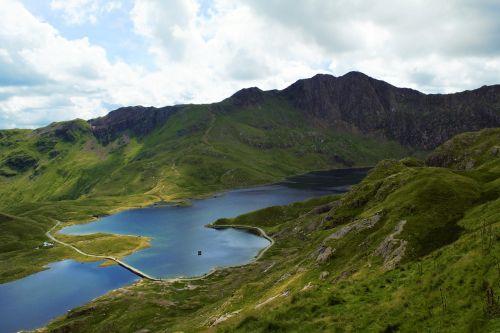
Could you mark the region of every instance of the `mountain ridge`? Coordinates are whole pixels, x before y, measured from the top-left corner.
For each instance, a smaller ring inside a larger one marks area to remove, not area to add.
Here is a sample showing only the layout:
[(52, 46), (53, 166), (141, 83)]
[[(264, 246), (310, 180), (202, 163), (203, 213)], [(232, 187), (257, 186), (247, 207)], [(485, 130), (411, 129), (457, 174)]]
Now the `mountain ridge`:
[[(484, 86), (477, 89), (447, 94), (426, 94), (410, 88), (399, 88), (384, 81), (375, 79), (360, 72), (352, 71), (338, 77), (327, 74), (319, 74), (307, 79), (301, 79), (281, 90), (262, 90), (256, 86), (242, 89), (220, 102), (198, 105), (208, 107), (214, 110), (226, 110), (231, 107), (244, 108), (261, 105), (268, 99), (279, 99), (302, 111), (306, 117), (314, 126), (355, 128), (363, 133), (382, 135), (388, 139), (395, 140), (403, 145), (425, 150), (431, 150), (460, 132), (479, 130), (483, 128), (500, 126), (500, 85)], [(99, 139), (104, 139), (105, 124), (109, 123), (111, 138), (116, 138), (116, 132), (123, 132), (130, 128), (117, 125), (115, 118), (121, 118), (121, 122), (129, 122), (133, 133), (142, 134), (154, 128), (153, 123), (159, 126), (169, 119), (167, 111), (178, 111), (188, 105), (177, 105), (158, 108), (137, 106), (119, 108), (102, 117), (88, 120)], [(129, 116), (123, 117), (115, 116), (125, 112)], [(145, 126), (140, 126), (141, 117)], [(147, 115), (147, 111), (158, 116)], [(129, 111), (136, 111), (140, 116)]]
[(57, 123), (35, 130), (0, 130), (0, 193), (4, 199), (0, 207), (47, 200), (73, 200), (103, 196), (155, 195), (160, 200), (183, 199), (236, 187), (276, 181), (284, 177), (322, 169), (373, 166), (382, 159), (424, 155), (435, 146), (462, 132), (500, 125), (500, 86), (492, 86), (450, 95), (426, 95), (414, 90), (396, 87), (358, 72), (351, 72), (339, 77), (321, 74), (308, 79), (299, 80), (285, 89), (264, 91), (254, 87), (241, 90), (220, 102), (209, 104), (188, 104), (158, 108), (137, 106), (119, 108), (102, 117), (89, 120), (75, 120)]

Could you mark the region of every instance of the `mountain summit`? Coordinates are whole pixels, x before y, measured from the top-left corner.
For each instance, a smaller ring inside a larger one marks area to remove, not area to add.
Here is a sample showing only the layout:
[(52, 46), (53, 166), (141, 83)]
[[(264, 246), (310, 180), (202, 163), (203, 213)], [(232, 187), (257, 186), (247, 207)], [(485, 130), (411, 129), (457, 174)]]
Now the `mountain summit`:
[[(458, 133), (500, 126), (500, 85), (484, 86), (475, 90), (449, 94), (425, 94), (412, 89), (396, 87), (386, 82), (372, 78), (360, 72), (353, 71), (339, 77), (326, 74), (319, 74), (307, 79), (301, 79), (281, 91), (276, 90), (264, 91), (256, 87), (242, 89), (223, 101), (210, 105), (212, 110), (222, 110), (248, 108), (259, 104), (265, 114), (267, 108), (272, 111), (269, 101), (285, 103), (288, 107), (300, 110), (310, 126), (337, 129), (347, 129), (369, 135), (381, 136), (398, 142), (402, 145), (422, 150), (431, 150)], [(165, 122), (173, 111), (182, 109), (182, 106), (160, 108), (128, 107), (113, 111), (107, 116), (89, 121), (98, 137), (102, 139), (106, 137), (113, 139), (116, 132), (122, 132), (128, 129), (137, 134), (144, 134)]]

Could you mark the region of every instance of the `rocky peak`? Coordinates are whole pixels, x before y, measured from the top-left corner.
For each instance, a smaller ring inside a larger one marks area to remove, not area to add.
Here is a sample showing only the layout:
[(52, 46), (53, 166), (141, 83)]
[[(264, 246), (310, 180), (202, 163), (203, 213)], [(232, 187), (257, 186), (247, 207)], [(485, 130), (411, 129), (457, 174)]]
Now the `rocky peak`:
[(297, 81), (288, 87), (282, 90), (282, 94), (286, 96), (291, 97), (299, 93), (303, 94), (306, 93), (311, 93), (318, 90), (323, 91), (331, 90), (334, 86), (337, 79), (335, 76), (327, 74), (318, 74), (308, 79), (301, 79)]
[(477, 130), (481, 128), (500, 126), (500, 86), (483, 87), (475, 90), (452, 94), (439, 94), (427, 95), (412, 89), (398, 88), (383, 81), (377, 80), (359, 72), (351, 72), (339, 77), (319, 73), (312, 78), (300, 80), (278, 93), (301, 111), (314, 123), (320, 123), (324, 126), (339, 126), (345, 128), (353, 128), (365, 134), (384, 135), (387, 139), (395, 140), (402, 144), (426, 150), (432, 149), (458, 133)]
[(231, 102), (234, 105), (240, 107), (245, 107), (255, 105), (263, 102), (266, 96), (266, 92), (262, 90), (257, 87), (251, 87), (249, 88), (245, 88), (238, 91), (231, 96), (227, 100)]
[(124, 133), (128, 133), (137, 136), (141, 136), (145, 135), (157, 127), (163, 124), (170, 116), (180, 108), (180, 106), (172, 106), (160, 108), (136, 106), (130, 107), (123, 107), (113, 111), (103, 117), (92, 119), (88, 121), (91, 126), (92, 131), (98, 140), (104, 143), (111, 142)]
[[(429, 151), (458, 133), (477, 130), (487, 127), (500, 127), (500, 86), (487, 86), (474, 90), (451, 94), (426, 94), (410, 89), (397, 87), (359, 72), (354, 71), (338, 77), (327, 74), (318, 74), (308, 79), (299, 80), (283, 90), (263, 91), (256, 87), (242, 89), (220, 103), (215, 103), (210, 106), (214, 111), (261, 105), (268, 99), (278, 98), (303, 112), (305, 120), (309, 122), (309, 126), (319, 126), (354, 131), (369, 135), (373, 135), (396, 141), (403, 145)], [(141, 137), (164, 123), (172, 114), (184, 106), (173, 106), (161, 108), (135, 106), (121, 108), (111, 112), (106, 116), (90, 120), (89, 123), (95, 136), (103, 143), (111, 142), (124, 132)]]

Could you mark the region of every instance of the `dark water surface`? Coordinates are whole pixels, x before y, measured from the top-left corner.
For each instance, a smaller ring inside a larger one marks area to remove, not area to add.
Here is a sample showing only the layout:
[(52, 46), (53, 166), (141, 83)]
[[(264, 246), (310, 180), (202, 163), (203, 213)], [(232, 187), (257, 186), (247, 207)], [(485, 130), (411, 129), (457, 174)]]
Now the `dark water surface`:
[[(199, 276), (214, 268), (248, 263), (263, 248), (269, 244), (268, 240), (244, 231), (232, 229), (217, 230), (203, 227), (208, 223), (223, 217), (232, 217), (264, 207), (286, 204), (328, 194), (345, 192), (350, 186), (359, 182), (366, 175), (367, 169), (347, 169), (317, 172), (290, 178), (283, 182), (276, 184), (229, 191), (215, 197), (201, 200), (194, 200), (190, 207), (161, 206), (130, 210), (102, 218), (91, 223), (64, 228), (61, 232), (67, 234), (84, 234), (100, 232), (120, 234), (148, 236), (152, 238), (151, 247), (137, 252), (124, 258), (125, 262), (155, 277)], [(104, 293), (135, 281), (138, 277), (118, 266), (99, 267), (99, 263), (80, 263), (70, 260), (66, 260), (49, 265), (49, 269), (10, 283), (0, 284), (0, 332), (12, 332), (22, 329), (32, 329), (43, 325), (51, 319)], [(202, 255), (198, 256), (197, 251), (202, 251)]]

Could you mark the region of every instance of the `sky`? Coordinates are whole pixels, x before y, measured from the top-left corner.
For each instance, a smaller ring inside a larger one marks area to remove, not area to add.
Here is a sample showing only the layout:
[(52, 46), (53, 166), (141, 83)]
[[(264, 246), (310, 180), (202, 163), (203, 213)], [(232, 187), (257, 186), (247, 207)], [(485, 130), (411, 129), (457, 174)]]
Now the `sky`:
[(317, 73), (327, 73), (337, 76), (356, 70), (398, 86), (414, 88), (427, 93), (446, 93), (478, 88), (483, 85), (500, 84), (500, 0), (452, 0), (448, 1), (416, 0), (399, 1), (395, 0), (180, 0), (0, 0), (0, 128), (37, 128), (53, 122), (78, 118), (88, 119), (104, 115), (111, 110), (128, 105), (161, 106), (185, 103), (206, 103), (220, 101), (241, 88), (256, 86), (262, 89), (282, 89), (299, 79), (310, 77)]

